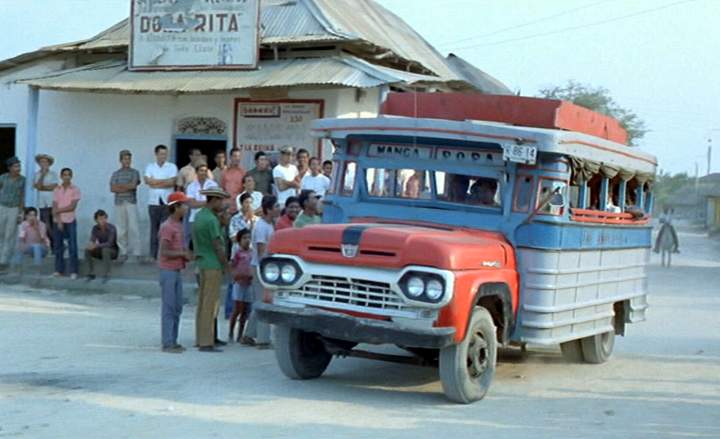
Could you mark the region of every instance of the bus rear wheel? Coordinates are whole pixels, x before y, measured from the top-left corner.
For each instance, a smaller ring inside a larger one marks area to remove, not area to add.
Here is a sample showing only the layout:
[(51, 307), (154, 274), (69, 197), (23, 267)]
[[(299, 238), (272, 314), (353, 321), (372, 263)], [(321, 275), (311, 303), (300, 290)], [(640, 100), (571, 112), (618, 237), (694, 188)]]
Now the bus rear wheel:
[(486, 395), (495, 374), (497, 355), (497, 343), (496, 328), (490, 313), (484, 308), (477, 307), (473, 311), (465, 338), (461, 343), (440, 349), (439, 366), (439, 372), (443, 389), (446, 396), (454, 402), (466, 404), (482, 399)]
[(321, 376), (327, 368), (332, 358), (331, 354), (327, 352), (321, 336), (315, 333), (308, 332), (282, 325), (276, 325), (274, 332), (274, 348), (279, 367), (286, 376), (292, 379), (301, 380), (317, 378)]
[(612, 355), (614, 347), (615, 334), (613, 330), (608, 332), (566, 342), (560, 344), (562, 355), (568, 362), (581, 363), (600, 364), (608, 361)]
[(604, 333), (588, 337), (581, 339), (584, 362), (594, 364), (599, 364), (607, 362), (610, 358), (614, 349), (615, 333), (614, 331), (609, 331)]

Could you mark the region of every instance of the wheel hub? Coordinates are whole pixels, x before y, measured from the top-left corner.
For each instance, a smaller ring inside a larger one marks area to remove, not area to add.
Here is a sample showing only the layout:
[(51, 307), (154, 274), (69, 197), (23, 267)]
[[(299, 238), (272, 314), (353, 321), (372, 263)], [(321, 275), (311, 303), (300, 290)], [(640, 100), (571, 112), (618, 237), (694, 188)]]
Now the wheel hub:
[(470, 378), (479, 379), (487, 368), (489, 355), (488, 352), (488, 344), (481, 332), (475, 331), (472, 335), (472, 337), (469, 342), (467, 354), (467, 367)]

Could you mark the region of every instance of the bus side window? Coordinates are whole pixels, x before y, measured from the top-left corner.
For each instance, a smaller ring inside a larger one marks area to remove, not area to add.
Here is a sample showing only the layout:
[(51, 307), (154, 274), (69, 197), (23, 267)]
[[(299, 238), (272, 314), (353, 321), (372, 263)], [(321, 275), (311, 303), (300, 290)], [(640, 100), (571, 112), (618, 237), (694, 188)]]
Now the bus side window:
[[(567, 185), (566, 181), (546, 179), (541, 178), (540, 182), (540, 186), (536, 202), (536, 206), (539, 206), (549, 198), (553, 192), (559, 189), (559, 193), (565, 198), (567, 197)], [(540, 214), (557, 215), (562, 215), (563, 211), (563, 207), (556, 207), (547, 202), (539, 212)]]
[(524, 176), (522, 175), (517, 177), (515, 185), (515, 190), (513, 207), (513, 211), (518, 212), (526, 212), (529, 210), (532, 196), (533, 184), (533, 176)]
[(345, 165), (340, 191), (342, 196), (352, 196), (355, 186), (355, 181), (357, 165), (355, 162), (347, 162)]

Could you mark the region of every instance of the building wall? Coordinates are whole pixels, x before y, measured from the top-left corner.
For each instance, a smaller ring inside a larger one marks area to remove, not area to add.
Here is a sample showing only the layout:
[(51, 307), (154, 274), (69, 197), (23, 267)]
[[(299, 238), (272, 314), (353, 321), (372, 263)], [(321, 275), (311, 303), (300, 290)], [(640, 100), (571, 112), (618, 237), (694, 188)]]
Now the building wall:
[[(142, 173), (146, 164), (153, 160), (153, 147), (158, 144), (172, 146), (176, 121), (185, 117), (215, 117), (224, 121), (228, 128), (228, 148), (232, 147), (232, 133), (235, 98), (248, 97), (242, 94), (174, 96), (128, 95), (72, 92), (41, 91), (38, 118), (37, 153), (47, 153), (56, 157), (54, 168), (58, 173), (63, 166), (74, 169), (74, 182), (81, 189), (82, 197), (78, 211), (78, 240), (81, 247), (88, 238), (94, 211), (102, 207), (112, 215), (113, 197), (109, 190), (110, 174), (119, 167), (118, 152), (124, 148), (133, 151), (133, 166)], [(376, 115), (381, 93), (379, 89), (370, 89), (358, 95), (354, 89), (320, 89), (316, 90), (292, 90), (288, 97), (292, 99), (323, 99), (325, 103), (325, 117), (370, 117)], [(0, 87), (0, 123), (15, 123), (18, 129), (17, 149), (25, 164), (35, 165), (31, 157), (25, 157), (28, 89), (20, 84)], [(142, 240), (147, 247), (147, 189), (141, 185), (139, 196)], [(328, 159), (331, 154), (331, 145), (327, 142), (323, 147), (323, 156)], [(0, 77), (0, 85), (6, 78)], [(45, 66), (50, 70), (57, 67)], [(27, 76), (27, 71), (20, 73)]]
[(13, 69), (0, 73), (0, 125), (14, 125), (16, 129), (16, 154), (24, 164), (29, 163), (30, 158), (26, 157), (27, 131), (27, 114), (29, 94), (29, 86), (14, 84), (17, 79), (42, 75), (62, 68), (65, 61), (58, 59), (51, 59), (27, 64), (20, 68)]

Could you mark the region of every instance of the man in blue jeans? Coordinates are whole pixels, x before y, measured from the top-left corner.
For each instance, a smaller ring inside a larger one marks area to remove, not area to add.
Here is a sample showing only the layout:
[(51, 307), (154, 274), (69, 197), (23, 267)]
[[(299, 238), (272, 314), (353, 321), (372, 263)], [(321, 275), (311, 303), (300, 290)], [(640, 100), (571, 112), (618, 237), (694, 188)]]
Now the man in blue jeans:
[(172, 353), (182, 353), (185, 349), (178, 341), (179, 324), (183, 306), (182, 272), (187, 262), (192, 259), (192, 254), (185, 248), (184, 241), (183, 219), (188, 209), (186, 205), (188, 198), (181, 192), (176, 192), (169, 195), (167, 206), (170, 216), (160, 227), (158, 235), (159, 241), (159, 252), (158, 257), (160, 272), (160, 283), (162, 294), (161, 326), (162, 348), (163, 352)]
[(55, 225), (53, 242), (55, 246), (55, 273), (52, 275), (57, 277), (65, 275), (64, 245), (64, 241), (68, 240), (71, 279), (77, 279), (78, 268), (77, 226), (75, 213), (81, 197), (80, 191), (78, 187), (72, 184), (73, 172), (70, 168), (64, 168), (61, 172), (61, 184), (53, 191), (53, 205), (52, 212), (53, 220)]

